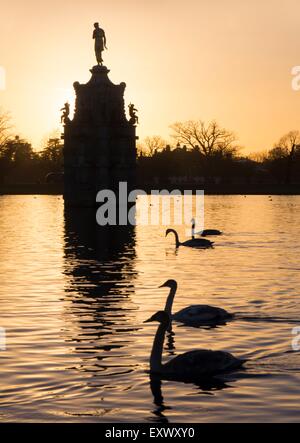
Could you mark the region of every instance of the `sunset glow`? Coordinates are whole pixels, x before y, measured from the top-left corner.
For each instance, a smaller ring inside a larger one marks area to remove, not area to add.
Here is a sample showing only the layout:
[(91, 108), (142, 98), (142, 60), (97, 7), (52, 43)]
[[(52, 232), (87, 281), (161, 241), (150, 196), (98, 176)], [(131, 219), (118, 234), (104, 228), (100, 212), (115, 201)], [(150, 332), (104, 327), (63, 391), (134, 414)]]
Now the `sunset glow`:
[(176, 0), (151, 1), (113, 0), (106, 2), (91, 0), (40, 2), (36, 0), (13, 0), (1, 6), (1, 55), (0, 64), (6, 71), (6, 90), (0, 90), (1, 107), (11, 112), (16, 131), (34, 143), (35, 148), (39, 148), (40, 140), (48, 133), (59, 127), (60, 117), (59, 109), (72, 98), (74, 81), (86, 82), (90, 76), (89, 69), (95, 64), (92, 37), (93, 23), (97, 20), (106, 31), (108, 50), (104, 52), (104, 63), (111, 70), (110, 77), (114, 83), (126, 82), (126, 102), (132, 101), (139, 110), (140, 124), (137, 131), (140, 138), (156, 133), (168, 139), (170, 132), (169, 125), (175, 121), (200, 118), (206, 120), (215, 118), (223, 125), (237, 134), (245, 152), (270, 149), (281, 135), (293, 129), (298, 129), (300, 93), (292, 89), (292, 68), (300, 64), (300, 40), (298, 35), (300, 6), (298, 0), (276, 0), (245, 2), (234, 0), (190, 0), (183, 2)]

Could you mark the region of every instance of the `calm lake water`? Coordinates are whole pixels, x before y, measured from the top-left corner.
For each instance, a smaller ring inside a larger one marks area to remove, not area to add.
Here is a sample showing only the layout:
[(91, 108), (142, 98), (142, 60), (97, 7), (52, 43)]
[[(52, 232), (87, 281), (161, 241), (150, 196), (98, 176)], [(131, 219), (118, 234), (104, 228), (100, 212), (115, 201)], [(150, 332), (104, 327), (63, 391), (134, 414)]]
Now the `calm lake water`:
[[(300, 225), (299, 220), (300, 196), (205, 196), (205, 226), (223, 230), (225, 235), (215, 238), (215, 247), (206, 251), (181, 247), (175, 252), (173, 236), (164, 238), (164, 226), (138, 226), (117, 231), (95, 230), (93, 226), (94, 214), (65, 213), (62, 198), (55, 196), (0, 196), (0, 327), (6, 329), (7, 349), (0, 351), (0, 421), (39, 421), (116, 422), (121, 421), (158, 422), (273, 421), (300, 421), (300, 352), (292, 351), (292, 329), (300, 325)], [(171, 355), (199, 348), (228, 350), (237, 356), (249, 358), (246, 369), (226, 376), (222, 382), (204, 386), (170, 381), (151, 381), (146, 369), (157, 324), (143, 324), (144, 320), (164, 306), (169, 289), (157, 287), (170, 277), (178, 280), (178, 290), (174, 304), (175, 311), (191, 304), (206, 303), (222, 307), (237, 314), (237, 318), (224, 326), (213, 328), (193, 328), (173, 323), (174, 335), (165, 342), (164, 356), (165, 362)], [(185, 239), (185, 227), (178, 227), (180, 237)]]

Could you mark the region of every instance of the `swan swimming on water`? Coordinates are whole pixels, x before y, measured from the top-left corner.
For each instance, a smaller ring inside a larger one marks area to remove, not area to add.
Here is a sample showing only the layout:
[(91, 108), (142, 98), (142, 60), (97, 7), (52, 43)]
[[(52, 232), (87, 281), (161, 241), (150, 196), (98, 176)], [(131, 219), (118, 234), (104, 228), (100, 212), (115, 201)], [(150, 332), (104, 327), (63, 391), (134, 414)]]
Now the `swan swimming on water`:
[(170, 318), (182, 323), (192, 326), (210, 326), (224, 324), (228, 320), (232, 319), (234, 315), (229, 313), (224, 309), (217, 307), (206, 305), (193, 305), (185, 308), (179, 311), (172, 315), (172, 307), (174, 299), (177, 289), (177, 282), (174, 280), (168, 280), (159, 288), (166, 287), (170, 288), (170, 292), (168, 297), (166, 301), (165, 310), (168, 314)]
[(176, 379), (189, 380), (210, 377), (215, 375), (232, 371), (241, 367), (245, 361), (235, 357), (229, 353), (224, 351), (200, 350), (191, 351), (178, 355), (164, 364), (162, 362), (162, 356), (165, 333), (170, 324), (170, 316), (164, 311), (159, 311), (144, 322), (159, 322), (159, 324), (153, 343), (150, 359), (150, 372)]
[(193, 238), (184, 242), (180, 242), (179, 239), (178, 233), (173, 229), (167, 229), (166, 232), (166, 237), (169, 233), (173, 233), (175, 235), (176, 247), (183, 246), (199, 248), (204, 247), (211, 247), (214, 243), (204, 238)]
[(195, 233), (195, 222), (196, 224), (194, 217), (191, 221), (192, 225), (192, 238), (194, 238), (195, 234), (198, 235), (205, 237), (206, 236), (213, 236), (222, 235), (222, 232), (218, 230), (214, 229), (206, 229), (202, 231)]

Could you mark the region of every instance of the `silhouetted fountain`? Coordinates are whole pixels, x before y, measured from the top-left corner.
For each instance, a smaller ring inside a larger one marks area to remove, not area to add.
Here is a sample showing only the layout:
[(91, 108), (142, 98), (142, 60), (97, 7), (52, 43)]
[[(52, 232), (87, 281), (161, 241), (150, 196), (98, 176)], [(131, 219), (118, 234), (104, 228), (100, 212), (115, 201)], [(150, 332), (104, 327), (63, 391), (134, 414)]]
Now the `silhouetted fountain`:
[(106, 46), (106, 38), (103, 31), (96, 22), (93, 37), (95, 41), (95, 53), (98, 64), (90, 70), (92, 77), (87, 84), (73, 83), (76, 94), (76, 100), (74, 118), (70, 120), (68, 109), (64, 109), (62, 117), (64, 124), (64, 198), (66, 206), (91, 207), (96, 206), (96, 194), (102, 189), (111, 189), (117, 193), (119, 182), (128, 182), (128, 189), (134, 188), (135, 178), (136, 156), (136, 126), (137, 122), (136, 109), (131, 104), (130, 113), (130, 120), (126, 118), (124, 98), (125, 82), (118, 85), (113, 84), (108, 77), (109, 70), (102, 63), (102, 52)]

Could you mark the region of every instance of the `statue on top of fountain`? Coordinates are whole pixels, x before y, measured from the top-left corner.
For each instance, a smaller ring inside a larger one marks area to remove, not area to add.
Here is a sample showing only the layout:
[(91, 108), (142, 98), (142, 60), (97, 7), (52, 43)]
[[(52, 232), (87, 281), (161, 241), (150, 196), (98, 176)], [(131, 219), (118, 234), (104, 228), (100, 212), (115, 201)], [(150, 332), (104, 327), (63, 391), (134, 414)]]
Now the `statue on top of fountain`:
[(106, 42), (106, 36), (104, 30), (99, 27), (99, 23), (97, 21), (94, 25), (93, 38), (95, 41), (95, 52), (97, 63), (102, 66), (103, 62), (102, 55), (102, 50), (107, 49)]

